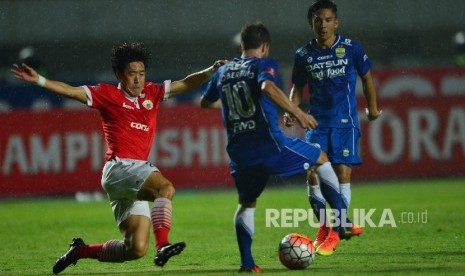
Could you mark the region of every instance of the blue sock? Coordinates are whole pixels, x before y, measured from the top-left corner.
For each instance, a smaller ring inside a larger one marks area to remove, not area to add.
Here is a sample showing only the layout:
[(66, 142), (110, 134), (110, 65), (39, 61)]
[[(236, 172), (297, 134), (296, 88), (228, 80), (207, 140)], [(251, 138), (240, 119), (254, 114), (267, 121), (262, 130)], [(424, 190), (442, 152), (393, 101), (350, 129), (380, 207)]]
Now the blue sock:
[(253, 268), (255, 264), (254, 260), (252, 256), (251, 248), (253, 239), (254, 231), (254, 216), (255, 208), (245, 208), (239, 205), (234, 217), (234, 221), (236, 233), (237, 240), (240, 252), (241, 260), (241, 265), (248, 268)]
[(340, 188), (338, 179), (332, 167), (330, 162), (327, 162), (317, 168), (317, 172), (319, 179), (322, 193), (327, 201), (331, 207), (336, 213), (336, 219), (338, 219), (339, 223), (332, 226), (333, 230), (339, 233), (339, 229), (341, 222), (341, 217), (346, 218), (346, 212), (341, 195), (339, 191)]

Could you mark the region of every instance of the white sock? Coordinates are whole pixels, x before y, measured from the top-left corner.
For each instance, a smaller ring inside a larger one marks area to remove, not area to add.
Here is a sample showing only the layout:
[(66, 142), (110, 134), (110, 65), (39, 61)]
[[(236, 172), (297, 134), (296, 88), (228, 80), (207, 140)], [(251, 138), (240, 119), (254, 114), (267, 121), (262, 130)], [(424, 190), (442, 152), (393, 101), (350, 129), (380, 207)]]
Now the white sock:
[(326, 162), (318, 167), (317, 170), (317, 176), (318, 174), (320, 184), (325, 184), (329, 186), (339, 193), (340, 188), (338, 179), (334, 171), (330, 162)]
[(239, 205), (234, 217), (234, 225), (242, 224), (242, 225), (246, 230), (253, 239), (254, 233), (254, 217), (255, 209), (257, 208), (246, 208), (241, 206), (243, 205)]
[(343, 199), (346, 205), (346, 207), (348, 210), (351, 202), (351, 187), (350, 183), (341, 183), (340, 186), (340, 192)]
[(323, 203), (321, 204), (326, 204), (326, 201), (322, 193), (319, 185), (310, 185), (308, 182), (307, 185), (307, 193), (309, 198), (313, 198), (321, 202)]

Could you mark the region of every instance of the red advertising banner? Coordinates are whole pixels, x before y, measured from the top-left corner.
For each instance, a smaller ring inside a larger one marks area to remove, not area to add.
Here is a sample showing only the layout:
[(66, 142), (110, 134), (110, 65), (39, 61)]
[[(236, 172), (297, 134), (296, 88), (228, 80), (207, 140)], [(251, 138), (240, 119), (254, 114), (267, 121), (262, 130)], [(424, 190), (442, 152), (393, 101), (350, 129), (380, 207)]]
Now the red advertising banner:
[[(375, 78), (380, 107), (383, 111), (383, 115), (376, 121), (369, 122), (365, 119), (362, 124), (362, 154), (365, 163), (354, 171), (354, 178), (363, 180), (376, 179), (391, 179), (421, 177), (444, 177), (465, 175), (465, 70), (456, 68), (444, 69), (397, 70), (376, 72)], [(360, 95), (358, 107), (365, 106), (365, 100)], [(362, 111), (360, 118), (365, 118)]]
[[(0, 114), (0, 119), (2, 123), (0, 135), (0, 196), (58, 195), (63, 194), (72, 194), (78, 191), (101, 191), (100, 175), (104, 162), (105, 143), (101, 129), (101, 122), (98, 112), (92, 110), (72, 111), (57, 110), (46, 112), (17, 112)], [(217, 111), (201, 109), (193, 105), (181, 105), (170, 107), (162, 107), (158, 119), (158, 129), (150, 159), (177, 188), (187, 188), (232, 185), (228, 165), (229, 161), (225, 151), (226, 137), (221, 121), (221, 114)]]
[[(358, 102), (362, 127), (361, 152), (364, 164), (354, 169), (353, 181), (368, 180), (397, 179), (419, 177), (444, 177), (465, 175), (465, 70), (451, 69), (402, 70), (380, 71), (374, 73), (380, 106), (384, 114), (376, 121), (368, 122), (364, 114), (365, 100), (361, 94)], [(105, 143), (102, 134), (99, 113), (93, 110), (71, 111), (56, 110), (44, 112), (20, 112), (0, 113), (0, 197), (74, 194), (78, 191), (101, 191), (100, 175), (104, 162)], [(162, 105), (158, 119), (158, 129), (150, 159), (177, 188), (233, 186), (228, 165), (229, 160), (225, 151), (226, 139), (219, 111), (201, 109), (196, 105)], [(301, 129), (285, 129), (288, 134), (301, 135)]]

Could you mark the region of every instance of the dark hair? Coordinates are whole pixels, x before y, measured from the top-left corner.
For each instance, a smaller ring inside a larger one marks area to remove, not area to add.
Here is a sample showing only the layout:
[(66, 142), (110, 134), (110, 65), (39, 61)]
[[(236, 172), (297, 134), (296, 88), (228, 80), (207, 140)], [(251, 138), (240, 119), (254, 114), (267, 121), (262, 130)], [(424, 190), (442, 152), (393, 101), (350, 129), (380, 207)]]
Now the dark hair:
[(132, 62), (143, 62), (146, 69), (151, 58), (151, 53), (145, 48), (144, 44), (139, 42), (135, 42), (131, 43), (124, 42), (113, 46), (111, 54), (111, 59), (112, 67), (114, 72), (121, 72), (125, 69), (126, 65)]
[(249, 23), (244, 26), (241, 31), (241, 39), (243, 50), (253, 49), (257, 49), (261, 45), (264, 43), (271, 43), (271, 37), (267, 29), (263, 24), (258, 22), (259, 23)]
[(335, 15), (337, 19), (337, 6), (333, 1), (329, 0), (317, 0), (316, 2), (309, 7), (307, 15), (308, 20), (311, 21), (314, 14), (318, 11), (322, 9), (330, 9)]

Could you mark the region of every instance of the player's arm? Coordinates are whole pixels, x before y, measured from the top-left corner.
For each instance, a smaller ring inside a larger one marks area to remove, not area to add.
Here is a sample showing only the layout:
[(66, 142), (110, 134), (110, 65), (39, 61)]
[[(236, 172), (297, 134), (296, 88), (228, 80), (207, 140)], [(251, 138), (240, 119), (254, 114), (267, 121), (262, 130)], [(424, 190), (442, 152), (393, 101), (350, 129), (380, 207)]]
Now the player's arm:
[[(294, 84), (291, 89), (289, 97), (290, 101), (296, 105), (296, 106), (300, 106), (301, 101), (303, 92), (303, 87), (298, 87)], [(284, 124), (288, 127), (289, 127), (293, 126), (295, 122), (295, 118), (288, 113), (287, 112), (283, 114)]]
[(202, 95), (200, 102), (200, 104), (201, 108), (214, 109), (221, 109), (222, 104), (220, 99), (216, 101), (212, 102), (208, 100), (203, 96)]
[(33, 68), (23, 63), (20, 65), (14, 64), (11, 70), (16, 78), (21, 80), (32, 84), (36, 84), (48, 90), (53, 93), (67, 97), (78, 101), (85, 104), (87, 101), (87, 97), (84, 88), (71, 86), (63, 82), (46, 79), (38, 74)]
[(371, 121), (376, 119), (382, 114), (382, 110), (378, 110), (377, 103), (377, 96), (375, 88), (373, 79), (371, 73), (371, 71), (368, 71), (365, 75), (361, 77), (363, 91), (368, 107), (366, 110), (366, 114), (369, 120)]
[(285, 93), (280, 89), (276, 86), (274, 82), (268, 80), (264, 80), (261, 85), (261, 91), (277, 105), (286, 112), (296, 119), (300, 126), (306, 129), (312, 129), (317, 127), (317, 123), (313, 116), (309, 115), (304, 112), (296, 105), (287, 98)]
[(300, 106), (303, 92), (303, 87), (298, 87), (294, 84), (291, 89), (289, 97), (290, 101), (296, 105), (296, 106)]
[(212, 76), (217, 69), (227, 62), (224, 60), (218, 60), (211, 66), (201, 71), (193, 73), (187, 76), (183, 79), (178, 81), (174, 81), (171, 85), (169, 97), (171, 97), (182, 94), (186, 92), (191, 91), (199, 87)]

